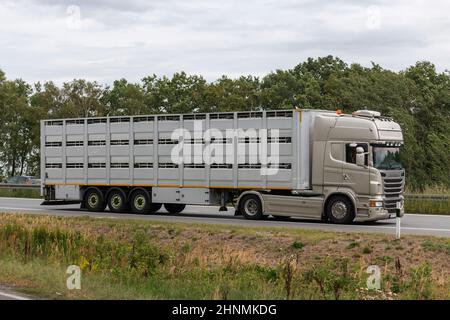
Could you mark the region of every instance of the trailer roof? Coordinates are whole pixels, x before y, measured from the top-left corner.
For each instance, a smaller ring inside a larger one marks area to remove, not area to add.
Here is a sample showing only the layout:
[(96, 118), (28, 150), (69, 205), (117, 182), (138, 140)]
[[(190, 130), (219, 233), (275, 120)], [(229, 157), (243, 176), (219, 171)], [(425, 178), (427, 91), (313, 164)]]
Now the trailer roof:
[(314, 112), (330, 114), (335, 114), (337, 111), (318, 109), (289, 109), (267, 110), (258, 110), (240, 111), (220, 112), (186, 113), (169, 113), (153, 114), (131, 115), (107, 116), (86, 117), (66, 118), (53, 118), (43, 119), (40, 121), (59, 121), (68, 120), (91, 119), (103, 119), (108, 118), (112, 119), (117, 118), (125, 118), (148, 117), (156, 117), (178, 116), (196, 116), (210, 114), (237, 114), (260, 113), (264, 112), (268, 113), (273, 112), (279, 113), (284, 112)]

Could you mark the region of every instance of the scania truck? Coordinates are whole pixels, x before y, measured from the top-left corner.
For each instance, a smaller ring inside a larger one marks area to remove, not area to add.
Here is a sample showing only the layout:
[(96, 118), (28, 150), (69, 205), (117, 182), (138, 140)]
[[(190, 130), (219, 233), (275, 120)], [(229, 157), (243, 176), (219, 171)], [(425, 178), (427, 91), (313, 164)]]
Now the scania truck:
[(405, 172), (399, 160), (403, 137), (400, 125), (376, 111), (360, 110), (348, 115), (338, 111), (295, 109), (291, 110), (149, 115), (45, 120), (41, 121), (41, 192), (46, 204), (79, 202), (88, 211), (100, 212), (108, 208), (111, 212), (155, 213), (163, 207), (172, 214), (183, 212), (186, 205), (204, 205), (219, 206), (222, 212), (231, 202), (235, 207), (235, 212), (249, 219), (262, 219), (269, 216), (327, 220), (333, 223), (350, 223), (354, 221), (374, 221), (403, 215)]

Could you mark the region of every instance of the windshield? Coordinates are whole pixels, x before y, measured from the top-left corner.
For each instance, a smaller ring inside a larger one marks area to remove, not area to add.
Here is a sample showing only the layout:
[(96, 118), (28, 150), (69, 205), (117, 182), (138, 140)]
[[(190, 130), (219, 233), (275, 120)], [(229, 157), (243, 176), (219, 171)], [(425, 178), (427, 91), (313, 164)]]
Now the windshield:
[(387, 170), (398, 170), (403, 168), (400, 159), (400, 148), (398, 147), (372, 146), (373, 156), (373, 166), (378, 169)]

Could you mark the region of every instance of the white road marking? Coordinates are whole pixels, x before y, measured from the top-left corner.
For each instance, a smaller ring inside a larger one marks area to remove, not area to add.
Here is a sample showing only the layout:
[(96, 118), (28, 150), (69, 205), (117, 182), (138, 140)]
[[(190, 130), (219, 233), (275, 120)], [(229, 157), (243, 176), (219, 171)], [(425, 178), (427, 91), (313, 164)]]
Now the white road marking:
[(93, 216), (94, 218), (101, 219), (117, 219), (117, 217), (111, 216)]
[(20, 296), (13, 294), (7, 293), (0, 291), (0, 296), (6, 297), (9, 298), (16, 300), (32, 300), (26, 297)]
[(39, 201), (43, 201), (43, 199), (39, 198), (24, 198), (8, 197), (0, 197), (0, 200), (18, 200), (23, 201), (21, 200), (31, 201), (35, 201), (35, 202)]
[[(332, 228), (337, 225), (323, 224), (318, 224), (316, 223), (312, 224), (293, 221), (292, 222), (274, 221), (279, 225), (291, 226), (297, 224), (299, 225), (315, 227), (315, 226), (329, 228), (334, 229)], [(198, 217), (184, 217), (181, 215), (177, 217), (169, 216), (157, 215), (153, 217), (163, 218), (157, 220), (179, 220), (179, 218), (184, 219), (203, 221), (205, 220), (205, 217), (200, 216)], [(395, 229), (395, 226), (378, 226), (356, 225), (340, 225), (340, 227), (347, 228), (357, 227), (369, 229)], [(446, 232), (450, 232), (450, 229), (428, 228), (410, 227), (402, 227), (403, 230), (414, 230)], [(29, 208), (2, 207), (1, 207), (0, 209), (9, 210), (28, 211), (45, 211), (45, 209)], [(91, 215), (90, 213), (86, 213), (86, 215), (91, 216), (95, 218), (106, 218), (115, 219), (118, 217), (110, 216), (105, 216)], [(222, 218), (216, 221), (232, 222), (245, 221), (247, 220), (241, 220)], [(140, 216), (125, 214), (120, 214), (120, 216), (127, 217), (133, 216), (134, 217), (138, 217)], [(191, 206), (191, 208), (205, 208), (202, 206)], [(78, 215), (78, 213), (71, 213), (71, 215)], [(439, 217), (443, 217), (438, 215), (437, 215)], [(264, 225), (261, 223), (262, 227)]]
[(44, 211), (43, 209), (31, 208), (27, 208), (11, 207), (0, 207), (0, 210), (10, 210), (27, 211)]
[[(328, 226), (332, 228), (334, 227), (332, 226), (337, 226), (346, 228), (346, 227), (350, 228), (354, 227), (359, 228), (357, 227), (372, 229), (395, 229), (395, 226), (389, 226), (359, 225), (358, 224), (352, 225), (342, 225), (322, 224), (311, 224), (312, 227), (317, 226), (325, 227)], [(450, 229), (427, 228), (411, 227), (403, 227), (400, 229), (405, 230), (414, 230), (433, 231), (437, 231), (450, 232)], [(292, 224), (289, 222), (284, 222), (287, 224)], [(303, 223), (302, 225), (307, 225)]]

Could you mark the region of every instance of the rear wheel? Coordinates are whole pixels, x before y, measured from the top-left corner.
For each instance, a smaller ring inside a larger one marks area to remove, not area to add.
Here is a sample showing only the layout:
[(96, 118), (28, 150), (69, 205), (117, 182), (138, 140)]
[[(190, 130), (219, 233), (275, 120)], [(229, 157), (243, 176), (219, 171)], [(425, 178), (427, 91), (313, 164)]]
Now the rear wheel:
[(151, 213), (151, 200), (149, 196), (149, 194), (142, 190), (138, 190), (134, 192), (133, 193), (130, 200), (131, 209), (133, 213), (140, 214), (146, 214)]
[(262, 204), (260, 199), (257, 195), (251, 194), (250, 195), (244, 196), (240, 201), (240, 211), (246, 219), (254, 220), (258, 220), (263, 218)]
[(90, 211), (95, 212), (99, 212), (103, 211), (106, 207), (106, 203), (103, 199), (103, 197), (100, 191), (96, 189), (89, 189), (85, 194), (84, 199), (84, 203), (86, 208)]
[(176, 214), (181, 212), (185, 209), (186, 205), (184, 204), (164, 204), (164, 208), (170, 213), (172, 214)]
[(328, 201), (327, 208), (327, 215), (332, 223), (343, 224), (351, 223), (354, 220), (355, 216), (353, 204), (347, 197), (343, 196), (334, 196)]
[(128, 207), (128, 205), (126, 199), (124, 195), (121, 191), (117, 190), (113, 190), (109, 193), (108, 200), (108, 206), (110, 210), (111, 211), (116, 213), (125, 212), (127, 211)]

